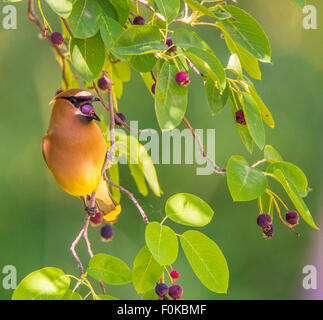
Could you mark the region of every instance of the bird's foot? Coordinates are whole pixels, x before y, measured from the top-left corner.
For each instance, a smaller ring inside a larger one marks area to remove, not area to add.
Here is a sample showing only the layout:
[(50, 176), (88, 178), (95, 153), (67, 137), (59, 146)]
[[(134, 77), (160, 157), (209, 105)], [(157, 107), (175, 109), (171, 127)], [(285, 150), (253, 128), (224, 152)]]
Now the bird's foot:
[(85, 209), (89, 216), (93, 217), (93, 215), (94, 217), (97, 211), (97, 208), (95, 206), (93, 207), (85, 206)]

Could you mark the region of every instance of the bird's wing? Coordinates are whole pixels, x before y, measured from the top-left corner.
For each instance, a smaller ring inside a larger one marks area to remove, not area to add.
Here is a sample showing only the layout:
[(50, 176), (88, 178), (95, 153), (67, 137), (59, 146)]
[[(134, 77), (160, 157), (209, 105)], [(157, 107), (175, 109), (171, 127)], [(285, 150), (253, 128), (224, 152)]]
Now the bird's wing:
[(43, 140), (42, 141), (42, 151), (43, 157), (47, 165), (48, 165), (47, 158), (46, 160), (47, 149), (49, 141), (47, 137), (48, 136), (44, 136)]

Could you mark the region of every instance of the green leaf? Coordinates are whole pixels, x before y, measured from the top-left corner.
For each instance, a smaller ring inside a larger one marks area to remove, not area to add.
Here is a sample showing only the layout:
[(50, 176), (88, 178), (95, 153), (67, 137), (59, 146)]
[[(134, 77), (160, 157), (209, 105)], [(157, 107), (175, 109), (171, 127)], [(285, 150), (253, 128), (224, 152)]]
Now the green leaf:
[(258, 147), (262, 150), (264, 148), (265, 142), (265, 130), (263, 124), (262, 116), (257, 106), (257, 104), (253, 97), (249, 94), (245, 92), (242, 92), (243, 102), (243, 109), (246, 121), (250, 134)]
[[(121, 0), (123, 1), (117, 0), (109, 0), (110, 2), (115, 8), (117, 12), (119, 19), (119, 23), (122, 25), (124, 25), (128, 19), (130, 12), (130, 0)], [(103, 0), (99, 0), (101, 1)]]
[(180, 0), (154, 0), (160, 12), (165, 18), (167, 23), (170, 24), (177, 16), (179, 12), (180, 8)]
[(210, 108), (213, 115), (220, 113), (225, 106), (228, 98), (229, 90), (227, 86), (222, 95), (219, 89), (217, 87), (215, 82), (210, 78), (208, 78), (205, 84), (206, 93), (207, 97), (208, 104)]
[(284, 174), (281, 170), (277, 169), (272, 173), (278, 182), (280, 182), (283, 187), (294, 205), (298, 213), (301, 215), (305, 222), (315, 229), (319, 229), (315, 224), (315, 223), (307, 206), (302, 198), (298, 193), (298, 191), (294, 185), (287, 180)]
[(264, 149), (264, 158), (271, 162), (274, 161), (283, 161), (283, 159), (276, 149), (274, 147), (270, 145), (266, 145)]
[(227, 291), (229, 279), (229, 272), (226, 260), (222, 252), (215, 242), (202, 233), (190, 230), (183, 233), (180, 238), (180, 241), (186, 257), (195, 273), (203, 285), (213, 292), (220, 293), (226, 293)]
[(58, 15), (63, 18), (67, 18), (70, 14), (72, 10), (72, 0), (46, 0), (47, 3), (54, 12)]
[(130, 283), (132, 280), (132, 274), (130, 269), (125, 262), (120, 259), (110, 255), (104, 254), (96, 254), (90, 259), (89, 266), (87, 270), (88, 274), (97, 280), (100, 280), (108, 284), (117, 285)]
[(101, 300), (121, 300), (117, 298), (110, 295), (106, 295), (100, 294), (101, 295), (97, 295), (100, 301)]
[[(115, 184), (119, 184), (119, 168), (118, 163), (115, 163), (109, 168), (110, 178)], [(117, 202), (120, 202), (121, 195), (120, 193), (120, 189), (117, 188), (113, 186), (111, 186), (111, 191), (114, 198)]]
[(152, 70), (156, 64), (157, 62), (157, 58), (152, 54), (145, 54), (141, 55), (136, 55), (132, 56), (130, 62), (132, 67), (138, 72), (148, 72)]
[(275, 126), (275, 122), (270, 111), (269, 111), (267, 107), (259, 96), (253, 84), (254, 83), (241, 81), (242, 85), (244, 85), (246, 91), (249, 92), (252, 97), (255, 101), (260, 112), (264, 121), (270, 128), (274, 128)]
[(69, 25), (73, 35), (76, 38), (85, 39), (94, 36), (98, 31), (100, 27), (101, 15), (102, 13), (101, 8), (96, 1), (86, 0), (76, 0), (73, 5), (72, 11), (68, 19)]
[(303, 9), (306, 4), (306, 0), (292, 0), (296, 5), (302, 9)]
[(234, 122), (241, 140), (250, 154), (253, 152), (253, 140), (250, 134), (248, 127), (245, 125), (240, 124), (236, 122), (235, 118), (235, 114), (237, 110), (243, 109), (243, 108), (238, 98), (238, 93), (233, 90), (229, 89), (229, 99), (231, 108), (233, 115)]
[(257, 198), (264, 193), (267, 186), (267, 180), (264, 174), (258, 169), (249, 167), (248, 163), (243, 157), (239, 156), (232, 156), (229, 160), (227, 166), (227, 183), (232, 197), (234, 201), (248, 201), (253, 200)]
[(146, 183), (145, 177), (142, 171), (138, 165), (136, 164), (134, 164), (128, 163), (128, 166), (136, 184), (139, 191), (143, 196), (147, 196), (148, 194), (148, 189)]
[(265, 33), (257, 21), (253, 17), (243, 10), (235, 6), (229, 5), (223, 6), (224, 10), (228, 11), (235, 19), (229, 19), (223, 20), (217, 23), (221, 30), (224, 28), (233, 40), (244, 48), (259, 60), (266, 63), (271, 63), (271, 50), (269, 42), (267, 37)]
[(167, 46), (161, 41), (161, 34), (158, 27), (145, 25), (146, 26), (133, 25), (126, 30), (117, 40), (113, 49), (117, 54), (124, 55), (135, 55), (148, 53), (152, 53), (158, 51), (166, 50)]
[(165, 62), (162, 68), (159, 73), (157, 81), (155, 97), (155, 110), (157, 118), (159, 125), (162, 130), (171, 130), (177, 127), (181, 123), (186, 111), (188, 100), (188, 89), (176, 83), (175, 77), (178, 71), (176, 67)]
[(132, 276), (132, 279), (135, 290), (139, 293), (143, 293), (155, 286), (159, 280), (162, 274), (163, 270), (163, 266), (160, 265), (153, 257), (146, 245), (140, 251), (136, 257), (134, 261)]
[(213, 9), (210, 9), (213, 14), (215, 15), (218, 20), (224, 20), (230, 18), (231, 18), (231, 14), (230, 13), (223, 10), (221, 6)]
[(261, 72), (259, 66), (258, 60), (245, 49), (237, 43), (233, 41), (231, 37), (229, 35), (224, 28), (220, 28), (223, 34), (228, 48), (231, 53), (232, 54), (236, 53), (238, 55), (242, 68), (252, 77), (259, 80), (261, 79)]
[(155, 290), (155, 288), (153, 288), (149, 290), (143, 294), (142, 299), (143, 300), (159, 300), (159, 298), (156, 293)]
[(146, 226), (145, 237), (146, 243), (148, 248), (157, 262), (162, 265), (169, 265), (175, 262), (177, 258), (178, 254), (178, 242), (177, 237), (174, 231), (169, 227), (164, 225), (160, 225), (160, 223), (156, 222), (151, 222)]
[(226, 83), (226, 75), (223, 67), (221, 63), (215, 55), (210, 51), (203, 50), (199, 48), (192, 47), (187, 49), (183, 54), (187, 56), (207, 72), (210, 77), (216, 82), (217, 82), (218, 86), (221, 90), (221, 93), (225, 89)]
[[(144, 146), (140, 144), (135, 136), (131, 135), (128, 136), (120, 131), (115, 131), (116, 141), (116, 145), (119, 156), (126, 156), (128, 164), (133, 164), (130, 169), (132, 174), (134, 174), (134, 166), (138, 166), (144, 175), (150, 187), (153, 191), (156, 196), (161, 196), (162, 192), (159, 183), (155, 167), (150, 156)], [(140, 180), (135, 179), (136, 183)], [(142, 191), (144, 190), (140, 188), (141, 192)], [(145, 194), (145, 192), (141, 193)], [(136, 176), (137, 179), (139, 178)]]
[(293, 164), (288, 162), (282, 161), (278, 162), (274, 162), (267, 168), (267, 172), (272, 173), (273, 173), (278, 169), (283, 173), (285, 178), (288, 182), (294, 186), (297, 191), (297, 194), (302, 197), (307, 197), (308, 182), (305, 174), (304, 173), (300, 168)]
[(109, 17), (115, 19), (113, 20), (118, 20), (118, 15), (116, 10), (109, 0), (101, 1), (103, 0), (94, 0), (100, 5), (102, 12), (102, 13), (105, 17)]
[(166, 203), (165, 208), (166, 215), (172, 220), (177, 223), (189, 226), (200, 227), (207, 225), (211, 220), (214, 214), (213, 209), (204, 201), (198, 197), (192, 194), (184, 193), (177, 193), (169, 198)]
[(62, 298), (61, 300), (83, 300), (82, 296), (79, 293), (75, 292), (74, 292), (70, 289), (68, 289), (65, 294)]
[(70, 45), (70, 52), (73, 65), (76, 70), (80, 75), (83, 79), (89, 82), (94, 81), (99, 75), (103, 67), (105, 59), (105, 49), (99, 33), (93, 37), (86, 39), (80, 39), (72, 38)]
[(243, 75), (243, 73), (239, 58), (237, 54), (235, 53), (231, 55), (227, 66), (226, 68), (235, 73), (237, 76), (242, 77)]
[(101, 21), (100, 31), (102, 39), (107, 49), (110, 50), (112, 49), (115, 43), (115, 42), (120, 36), (123, 32), (123, 28), (122, 27), (118, 22), (111, 18), (106, 16), (102, 16)]
[(12, 300), (61, 300), (67, 292), (69, 288), (70, 284), (70, 278), (60, 269), (52, 267), (47, 267), (42, 269), (35, 271), (26, 276), (18, 285), (13, 294)]
[(180, 28), (175, 30), (172, 36), (173, 43), (177, 46), (179, 47), (186, 48), (194, 47), (202, 49), (211, 51), (211, 49), (207, 43), (193, 31), (186, 29)]
[(202, 5), (198, 2), (194, 0), (184, 0), (184, 1), (189, 7), (195, 11), (197, 11), (204, 14), (204, 15), (209, 16), (215, 18), (217, 18), (217, 15), (207, 8)]

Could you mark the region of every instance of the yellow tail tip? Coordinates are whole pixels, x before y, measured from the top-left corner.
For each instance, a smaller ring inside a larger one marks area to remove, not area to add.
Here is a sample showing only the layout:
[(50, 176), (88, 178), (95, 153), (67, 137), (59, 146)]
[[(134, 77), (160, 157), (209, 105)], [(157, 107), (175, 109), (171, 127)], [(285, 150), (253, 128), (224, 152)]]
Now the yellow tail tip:
[(113, 210), (108, 213), (104, 215), (103, 216), (104, 220), (107, 222), (112, 223), (117, 221), (117, 218), (118, 216), (121, 212), (121, 205), (119, 204), (113, 209), (115, 210)]

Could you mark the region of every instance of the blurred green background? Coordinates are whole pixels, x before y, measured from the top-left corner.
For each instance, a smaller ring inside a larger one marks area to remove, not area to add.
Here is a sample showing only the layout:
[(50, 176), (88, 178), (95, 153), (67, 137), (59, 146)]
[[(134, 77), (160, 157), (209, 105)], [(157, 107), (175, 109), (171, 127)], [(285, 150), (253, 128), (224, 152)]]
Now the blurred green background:
[[(1, 148), (0, 167), (0, 196), (1, 212), (0, 235), (0, 282), (4, 276), (1, 271), (5, 265), (16, 265), (19, 281), (29, 273), (44, 266), (56, 266), (68, 273), (79, 275), (79, 270), (68, 248), (80, 230), (84, 219), (84, 212), (80, 201), (66, 194), (58, 187), (43, 160), (41, 152), (41, 141), (46, 129), (50, 114), (49, 102), (60, 85), (61, 71), (48, 44), (38, 38), (38, 29), (26, 17), (26, 1), (15, 4), (18, 12), (18, 27), (16, 31), (0, 31), (0, 72), (1, 76), (0, 97), (1, 108), (0, 125)], [(244, 203), (233, 203), (229, 194), (225, 178), (219, 175), (195, 176), (195, 165), (157, 165), (157, 171), (164, 194), (161, 198), (155, 198), (151, 191), (147, 198), (142, 197), (137, 191), (127, 166), (121, 168), (121, 184), (134, 192), (151, 220), (160, 220), (163, 215), (164, 204), (169, 196), (178, 192), (194, 193), (209, 203), (216, 211), (215, 219), (201, 230), (217, 242), (226, 256), (230, 271), (230, 282), (228, 295), (213, 294), (201, 285), (181, 253), (174, 267), (182, 274), (179, 283), (184, 285), (184, 299), (289, 299), (307, 297), (302, 288), (302, 267), (308, 264), (323, 264), (319, 258), (320, 231), (314, 231), (302, 221), (297, 230), (302, 233), (299, 239), (276, 218), (275, 224), (276, 230), (275, 238), (269, 241), (264, 240), (255, 222), (258, 211), (256, 202)], [(272, 65), (261, 65), (263, 79), (256, 82), (256, 88), (276, 118), (276, 129), (267, 131), (267, 143), (275, 146), (286, 160), (299, 165), (307, 175), (312, 190), (306, 201), (318, 225), (322, 227), (323, 217), (322, 153), (323, 87), (323, 32), (321, 26), (323, 11), (323, 3), (319, 0), (309, 0), (318, 10), (318, 30), (304, 30), (302, 26), (303, 13), (289, 0), (254, 1), (240, 0), (239, 5), (257, 18), (268, 35), (272, 46)], [(261, 159), (263, 154), (257, 149), (251, 157), (247, 152), (240, 141), (232, 119), (231, 109), (227, 107), (217, 118), (210, 116), (201, 80), (192, 73), (191, 78), (189, 106), (187, 116), (194, 128), (216, 128), (216, 161), (223, 166), (232, 154), (244, 155), (251, 163)], [(144, 244), (144, 225), (137, 210), (127, 198), (122, 197), (123, 211), (115, 228), (115, 238), (111, 243), (100, 242), (99, 229), (91, 227), (89, 234), (95, 253), (108, 253), (123, 259), (131, 266), (136, 255)], [(124, 95), (119, 104), (120, 110), (126, 114), (129, 120), (139, 120), (139, 126), (157, 128), (152, 99), (139, 76), (133, 73), (131, 82), (126, 84)], [(225, 66), (230, 55), (218, 30), (207, 27), (195, 28), (212, 46)], [(108, 293), (123, 299), (140, 299), (131, 285), (120, 286), (108, 286)], [(88, 254), (83, 240), (78, 248), (82, 261), (87, 264)], [(4, 290), (0, 284), (0, 299), (11, 298), (12, 290)], [(186, 228), (167, 222), (180, 233)], [(48, 13), (49, 21), (55, 26), (55, 17)], [(275, 185), (275, 190), (287, 198), (282, 189)]]

